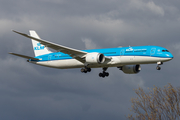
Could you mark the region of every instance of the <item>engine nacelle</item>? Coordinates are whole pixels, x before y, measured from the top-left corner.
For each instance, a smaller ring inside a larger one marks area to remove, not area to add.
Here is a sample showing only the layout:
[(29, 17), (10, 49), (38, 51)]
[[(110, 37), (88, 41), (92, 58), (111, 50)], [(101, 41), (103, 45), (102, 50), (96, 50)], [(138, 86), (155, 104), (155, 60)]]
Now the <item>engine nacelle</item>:
[(98, 64), (104, 63), (105, 60), (105, 56), (103, 54), (99, 53), (88, 53), (85, 59), (87, 63), (95, 64), (99, 63)]
[(126, 65), (122, 67), (122, 71), (127, 74), (135, 74), (139, 73), (141, 69), (140, 65)]

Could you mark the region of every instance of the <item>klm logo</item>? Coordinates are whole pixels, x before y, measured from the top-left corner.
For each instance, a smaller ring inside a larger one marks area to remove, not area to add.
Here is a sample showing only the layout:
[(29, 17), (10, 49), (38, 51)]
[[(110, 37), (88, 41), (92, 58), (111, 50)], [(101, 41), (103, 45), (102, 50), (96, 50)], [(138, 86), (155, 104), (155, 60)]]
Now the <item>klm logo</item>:
[(46, 47), (44, 46), (39, 43), (38, 42), (36, 47), (34, 47), (34, 50), (42, 50)]
[(126, 49), (126, 51), (133, 51), (133, 48), (130, 47), (129, 49)]

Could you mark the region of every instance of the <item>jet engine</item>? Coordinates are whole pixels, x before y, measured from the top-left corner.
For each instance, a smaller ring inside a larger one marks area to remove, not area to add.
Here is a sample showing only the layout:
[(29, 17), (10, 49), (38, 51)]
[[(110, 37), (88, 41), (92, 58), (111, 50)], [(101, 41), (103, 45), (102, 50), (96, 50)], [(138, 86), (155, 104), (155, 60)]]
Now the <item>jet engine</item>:
[(104, 63), (105, 60), (105, 56), (103, 54), (99, 53), (88, 53), (86, 56), (85, 61), (88, 63), (95, 64), (99, 63), (98, 64)]
[(121, 68), (121, 69), (124, 73), (129, 74), (135, 74), (139, 73), (141, 69), (140, 65), (126, 65)]

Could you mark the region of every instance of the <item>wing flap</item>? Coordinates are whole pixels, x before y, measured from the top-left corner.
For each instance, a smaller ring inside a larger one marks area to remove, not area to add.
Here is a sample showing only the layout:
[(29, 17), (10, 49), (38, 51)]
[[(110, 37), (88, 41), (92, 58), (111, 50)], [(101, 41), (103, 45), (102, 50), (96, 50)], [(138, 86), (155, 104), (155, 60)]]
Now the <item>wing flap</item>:
[(14, 53), (8, 53), (19, 57), (20, 57), (33, 60), (40, 60), (36, 58), (23, 55)]

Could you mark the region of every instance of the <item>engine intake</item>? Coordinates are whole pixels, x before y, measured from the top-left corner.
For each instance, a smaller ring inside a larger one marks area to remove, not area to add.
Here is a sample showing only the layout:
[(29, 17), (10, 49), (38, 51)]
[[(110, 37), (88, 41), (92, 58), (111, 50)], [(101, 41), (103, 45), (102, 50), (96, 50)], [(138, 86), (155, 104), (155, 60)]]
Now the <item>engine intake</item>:
[(141, 66), (139, 65), (126, 65), (122, 67), (122, 71), (127, 74), (136, 74), (140, 72), (141, 68)]
[(99, 63), (98, 64), (104, 63), (105, 59), (105, 56), (101, 53), (88, 53), (85, 59), (87, 63), (95, 64)]

